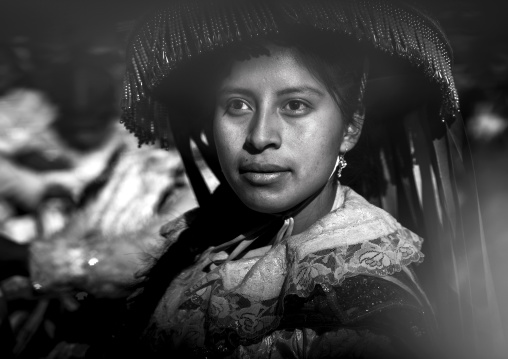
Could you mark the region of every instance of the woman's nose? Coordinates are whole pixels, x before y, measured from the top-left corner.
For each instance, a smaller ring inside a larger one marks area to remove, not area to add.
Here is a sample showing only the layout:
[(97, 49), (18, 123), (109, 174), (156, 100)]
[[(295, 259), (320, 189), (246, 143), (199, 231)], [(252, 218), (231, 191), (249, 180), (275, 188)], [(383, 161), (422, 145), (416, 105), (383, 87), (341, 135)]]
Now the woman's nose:
[(280, 147), (282, 138), (281, 137), (281, 131), (279, 122), (276, 114), (268, 111), (264, 111), (256, 114), (252, 119), (249, 127), (249, 131), (246, 140), (246, 149), (250, 151), (261, 152), (268, 148), (272, 148), (276, 149)]

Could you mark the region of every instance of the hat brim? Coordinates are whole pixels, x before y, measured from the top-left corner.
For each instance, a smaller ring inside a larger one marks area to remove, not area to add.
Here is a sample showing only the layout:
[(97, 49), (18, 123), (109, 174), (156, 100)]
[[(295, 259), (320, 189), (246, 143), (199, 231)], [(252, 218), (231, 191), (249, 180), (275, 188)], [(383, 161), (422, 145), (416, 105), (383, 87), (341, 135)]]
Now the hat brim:
[(454, 115), (458, 110), (458, 98), (451, 71), (451, 49), (439, 25), (423, 11), (405, 2), (384, 0), (367, 0), (363, 1), (345, 0), (340, 1), (326, 0), (283, 0), (279, 1), (221, 0), (194, 1), (174, 0), (164, 9), (145, 19), (133, 33), (128, 49), (123, 106), (123, 121), (127, 128), (136, 134), (142, 144), (160, 140), (164, 141), (171, 135), (163, 117), (164, 104), (159, 103), (154, 97), (167, 83), (172, 74), (182, 68), (182, 64), (191, 62), (195, 59), (219, 51), (230, 44), (276, 33), (285, 26), (301, 26), (352, 38), (363, 43), (375, 53), (383, 54), (373, 62), (381, 62), (384, 57), (389, 68), (396, 71), (378, 72), (377, 78), (386, 80), (373, 80), (376, 76), (371, 76), (369, 101), (381, 104), (371, 106), (383, 112), (396, 105), (403, 108), (414, 100), (425, 100), (427, 92), (423, 92), (419, 75), (435, 86), (430, 86), (430, 91), (436, 89), (440, 96), (440, 116), (436, 117), (435, 123), (453, 122)]

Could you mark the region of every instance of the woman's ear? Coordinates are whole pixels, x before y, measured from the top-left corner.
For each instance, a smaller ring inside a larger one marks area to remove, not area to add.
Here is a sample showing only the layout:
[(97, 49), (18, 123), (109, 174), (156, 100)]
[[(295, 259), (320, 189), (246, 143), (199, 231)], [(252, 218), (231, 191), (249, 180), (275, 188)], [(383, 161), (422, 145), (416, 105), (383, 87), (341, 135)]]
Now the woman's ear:
[(340, 153), (344, 153), (353, 149), (358, 141), (361, 134), (362, 129), (363, 125), (363, 119), (362, 121), (358, 121), (353, 124), (349, 124), (346, 129), (343, 140), (340, 147)]

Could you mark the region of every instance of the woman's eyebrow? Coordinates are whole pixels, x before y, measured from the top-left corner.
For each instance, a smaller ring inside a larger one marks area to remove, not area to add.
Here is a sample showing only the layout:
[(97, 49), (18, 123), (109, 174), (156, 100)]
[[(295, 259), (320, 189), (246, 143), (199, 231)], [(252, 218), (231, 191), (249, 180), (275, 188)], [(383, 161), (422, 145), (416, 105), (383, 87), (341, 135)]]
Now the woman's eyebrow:
[[(324, 92), (314, 87), (310, 86), (299, 86), (295, 87), (290, 87), (282, 89), (276, 92), (276, 96), (282, 96), (290, 94), (305, 94), (310, 93), (321, 97), (326, 96)], [(236, 87), (231, 87), (227, 86), (219, 89), (218, 93), (221, 95), (227, 95), (236, 94), (249, 96), (253, 96), (253, 91), (246, 88)]]
[(224, 95), (238, 94), (243, 95), (248, 95), (248, 96), (253, 94), (253, 92), (247, 88), (233, 87), (225, 86), (227, 87), (220, 88), (217, 94)]
[(314, 87), (310, 86), (299, 86), (297, 87), (291, 87), (287, 88), (277, 91), (277, 95), (280, 96), (291, 94), (304, 94), (311, 93), (317, 95), (321, 97), (325, 96), (324, 92)]

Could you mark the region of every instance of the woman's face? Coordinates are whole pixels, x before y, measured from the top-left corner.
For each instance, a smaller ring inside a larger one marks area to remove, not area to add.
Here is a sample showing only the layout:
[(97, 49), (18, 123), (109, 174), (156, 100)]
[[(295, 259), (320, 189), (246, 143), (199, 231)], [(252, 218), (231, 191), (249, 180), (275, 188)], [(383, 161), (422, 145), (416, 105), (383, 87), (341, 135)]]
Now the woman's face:
[(223, 80), (218, 90), (213, 129), (220, 165), (229, 184), (245, 205), (254, 210), (265, 213), (279, 213), (289, 210), (318, 191), (330, 178), (338, 156), (343, 136), (344, 123), (338, 106), (323, 84), (319, 81), (302, 65), (298, 63), (294, 50), (273, 45), (268, 47), (271, 56), (264, 56), (234, 63), (228, 77)]

